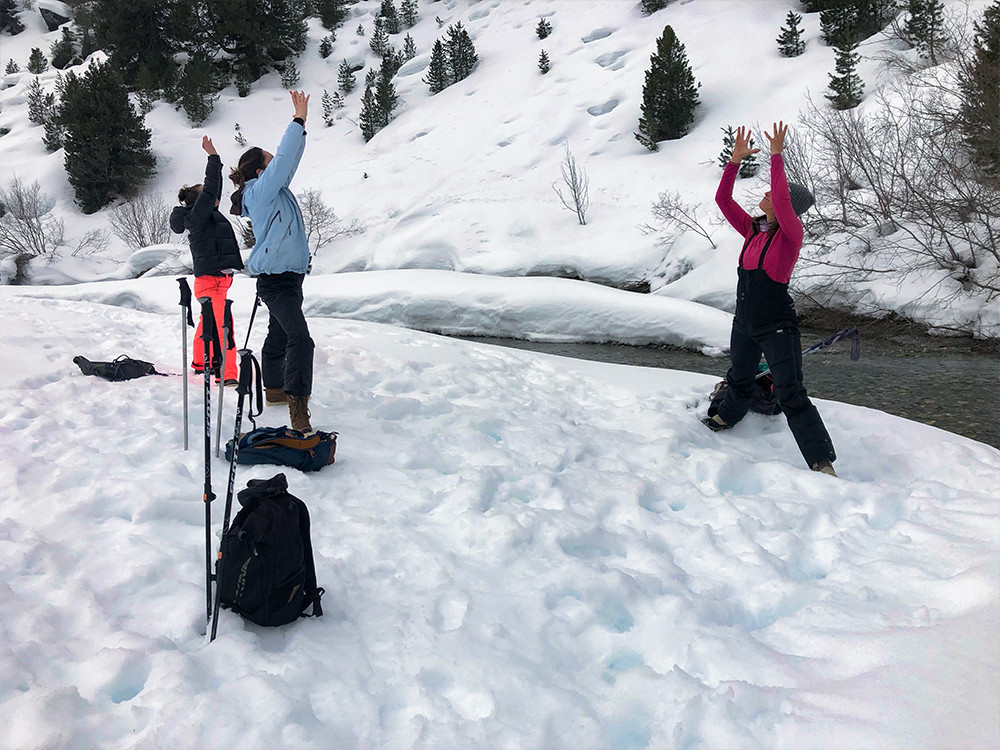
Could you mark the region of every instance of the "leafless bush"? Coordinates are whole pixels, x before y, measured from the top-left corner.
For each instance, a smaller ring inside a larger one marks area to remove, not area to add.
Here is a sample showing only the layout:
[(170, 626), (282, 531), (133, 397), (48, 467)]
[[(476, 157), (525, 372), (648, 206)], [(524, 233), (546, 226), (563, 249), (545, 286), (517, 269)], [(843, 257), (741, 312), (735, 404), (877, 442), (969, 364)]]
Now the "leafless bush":
[(0, 190), (0, 254), (14, 257), (18, 270), (14, 283), (21, 283), (27, 263), (31, 258), (42, 256), (53, 257), (64, 242), (64, 223), (51, 213), (55, 201), (44, 194), (38, 182), (27, 185), (16, 177)]
[(663, 230), (684, 232), (689, 231), (705, 238), (711, 245), (713, 249), (717, 247), (708, 228), (703, 224), (699, 214), (701, 204), (690, 204), (684, 201), (680, 193), (665, 191), (659, 195), (657, 200), (652, 205), (652, 211), (658, 226), (647, 226), (643, 228), (653, 231)]
[(167, 242), (169, 237), (168, 221), (169, 217), (169, 208), (159, 195), (145, 194), (122, 202), (111, 210), (110, 217), (112, 231), (132, 249), (137, 250), (150, 246)]
[(346, 226), (342, 223), (332, 207), (324, 202), (321, 191), (310, 188), (296, 196), (302, 213), (306, 231), (307, 241), (314, 255), (327, 245), (339, 237), (357, 234), (363, 231), (356, 221)]
[(568, 191), (566, 195), (553, 183), (553, 188), (564, 207), (576, 214), (580, 225), (586, 225), (586, 213), (589, 207), (589, 181), (583, 168), (579, 166), (568, 145), (566, 143), (564, 158), (560, 166), (563, 181)]

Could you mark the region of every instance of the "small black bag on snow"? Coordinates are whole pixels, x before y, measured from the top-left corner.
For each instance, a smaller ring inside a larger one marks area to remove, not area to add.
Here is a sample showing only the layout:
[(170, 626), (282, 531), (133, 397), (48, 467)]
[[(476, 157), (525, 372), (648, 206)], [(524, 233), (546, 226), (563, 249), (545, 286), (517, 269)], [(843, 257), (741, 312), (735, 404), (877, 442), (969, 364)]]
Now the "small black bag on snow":
[(92, 362), (82, 356), (74, 357), (73, 362), (78, 365), (84, 375), (92, 375), (101, 377), (111, 381), (122, 381), (153, 374), (160, 375), (164, 373), (158, 373), (152, 363), (131, 358), (125, 355), (121, 355), (111, 362), (102, 361)]
[[(753, 392), (751, 399), (750, 410), (756, 413), (767, 415), (776, 415), (781, 413), (781, 406), (774, 388), (773, 378), (769, 373), (756, 377)], [(713, 391), (707, 413), (710, 418), (716, 414), (725, 394), (727, 383), (723, 380), (718, 383)]]
[[(325, 590), (317, 586), (311, 541), (309, 512), (304, 502), (288, 493), (286, 475), (278, 474), (267, 480), (252, 480), (237, 496), (242, 508), (237, 514), (222, 541), (217, 578), (221, 605), (261, 626), (278, 626), (290, 623), (304, 616), (319, 616), (323, 615), (320, 601)], [(312, 615), (304, 612), (312, 604)]]
[[(261, 427), (240, 436), (237, 457), (237, 464), (269, 464), (293, 467), (302, 471), (317, 471), (326, 466), (334, 463), (337, 438), (337, 433), (318, 431), (308, 436), (287, 427)], [(226, 446), (226, 461), (232, 461), (233, 439), (229, 439)]]

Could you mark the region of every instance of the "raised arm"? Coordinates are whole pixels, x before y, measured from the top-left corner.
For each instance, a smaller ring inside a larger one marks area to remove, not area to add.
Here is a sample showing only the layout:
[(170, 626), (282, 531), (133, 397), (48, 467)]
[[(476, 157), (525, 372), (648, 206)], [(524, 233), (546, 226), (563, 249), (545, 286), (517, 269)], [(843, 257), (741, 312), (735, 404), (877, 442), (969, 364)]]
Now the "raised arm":
[(797, 248), (801, 246), (804, 234), (803, 225), (793, 209), (785, 170), (781, 154), (788, 129), (781, 121), (773, 125), (774, 136), (764, 132), (769, 141), (771, 157), (770, 164), (771, 190), (771, 201), (775, 216), (779, 225), (779, 231)]
[(716, 202), (728, 222), (744, 237), (748, 236), (752, 229), (753, 218), (734, 201), (732, 194), (740, 163), (744, 158), (759, 151), (759, 149), (749, 149), (750, 131), (742, 126), (738, 128), (730, 161), (726, 164), (720, 184), (716, 194)]
[(208, 155), (205, 177), (201, 190), (188, 216), (188, 221), (191, 226), (198, 227), (208, 221), (216, 206), (216, 201), (220, 199), (222, 190), (222, 169), (221, 160), (209, 136), (203, 136), (202, 146)]
[(261, 173), (252, 191), (264, 197), (273, 198), (282, 187), (288, 187), (301, 159), (305, 145), (305, 120), (307, 116), (309, 96), (294, 90), (291, 94), (294, 108), (294, 119), (288, 126), (267, 168)]

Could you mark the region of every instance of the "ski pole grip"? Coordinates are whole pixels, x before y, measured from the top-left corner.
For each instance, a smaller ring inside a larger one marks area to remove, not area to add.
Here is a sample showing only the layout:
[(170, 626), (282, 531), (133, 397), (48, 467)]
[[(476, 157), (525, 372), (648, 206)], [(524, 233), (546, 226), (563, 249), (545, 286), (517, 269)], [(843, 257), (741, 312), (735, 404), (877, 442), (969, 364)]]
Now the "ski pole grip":
[(191, 311), (191, 307), (192, 293), (185, 276), (177, 279), (180, 287), (180, 298), (179, 305), (187, 310), (188, 325), (192, 327), (194, 326)]
[(232, 299), (227, 299), (225, 303), (224, 318), (224, 324), (227, 334), (226, 349), (235, 349), (234, 329), (232, 311)]
[(206, 342), (218, 341), (218, 335), (216, 331), (216, 325), (210, 297), (202, 297), (197, 300), (201, 306), (202, 324), (202, 340)]
[(253, 358), (251, 350), (247, 349), (241, 349), (238, 353), (240, 357), (240, 373), (237, 394), (241, 396), (245, 396), (251, 393), (252, 378), (253, 372)]

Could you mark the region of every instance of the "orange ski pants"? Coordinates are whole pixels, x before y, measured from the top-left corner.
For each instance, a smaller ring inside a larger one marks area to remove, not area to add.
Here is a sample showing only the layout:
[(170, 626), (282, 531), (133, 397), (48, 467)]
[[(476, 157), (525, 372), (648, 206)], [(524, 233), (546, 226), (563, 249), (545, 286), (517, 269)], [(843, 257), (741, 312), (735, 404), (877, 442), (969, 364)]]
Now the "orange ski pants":
[[(210, 297), (220, 342), (224, 347), (224, 317), (227, 294), (232, 284), (232, 276), (214, 276), (206, 275), (195, 277), (193, 289), (194, 304), (198, 305), (197, 300), (204, 297)], [(204, 343), (201, 339), (202, 329), (202, 321), (200, 315), (193, 345), (192, 368), (199, 372), (203, 371), (204, 357)], [(238, 379), (238, 357), (235, 347), (231, 348), (227, 346), (224, 379)], [(216, 366), (214, 347), (213, 348), (213, 366)], [(235, 341), (235, 332), (232, 337)]]

